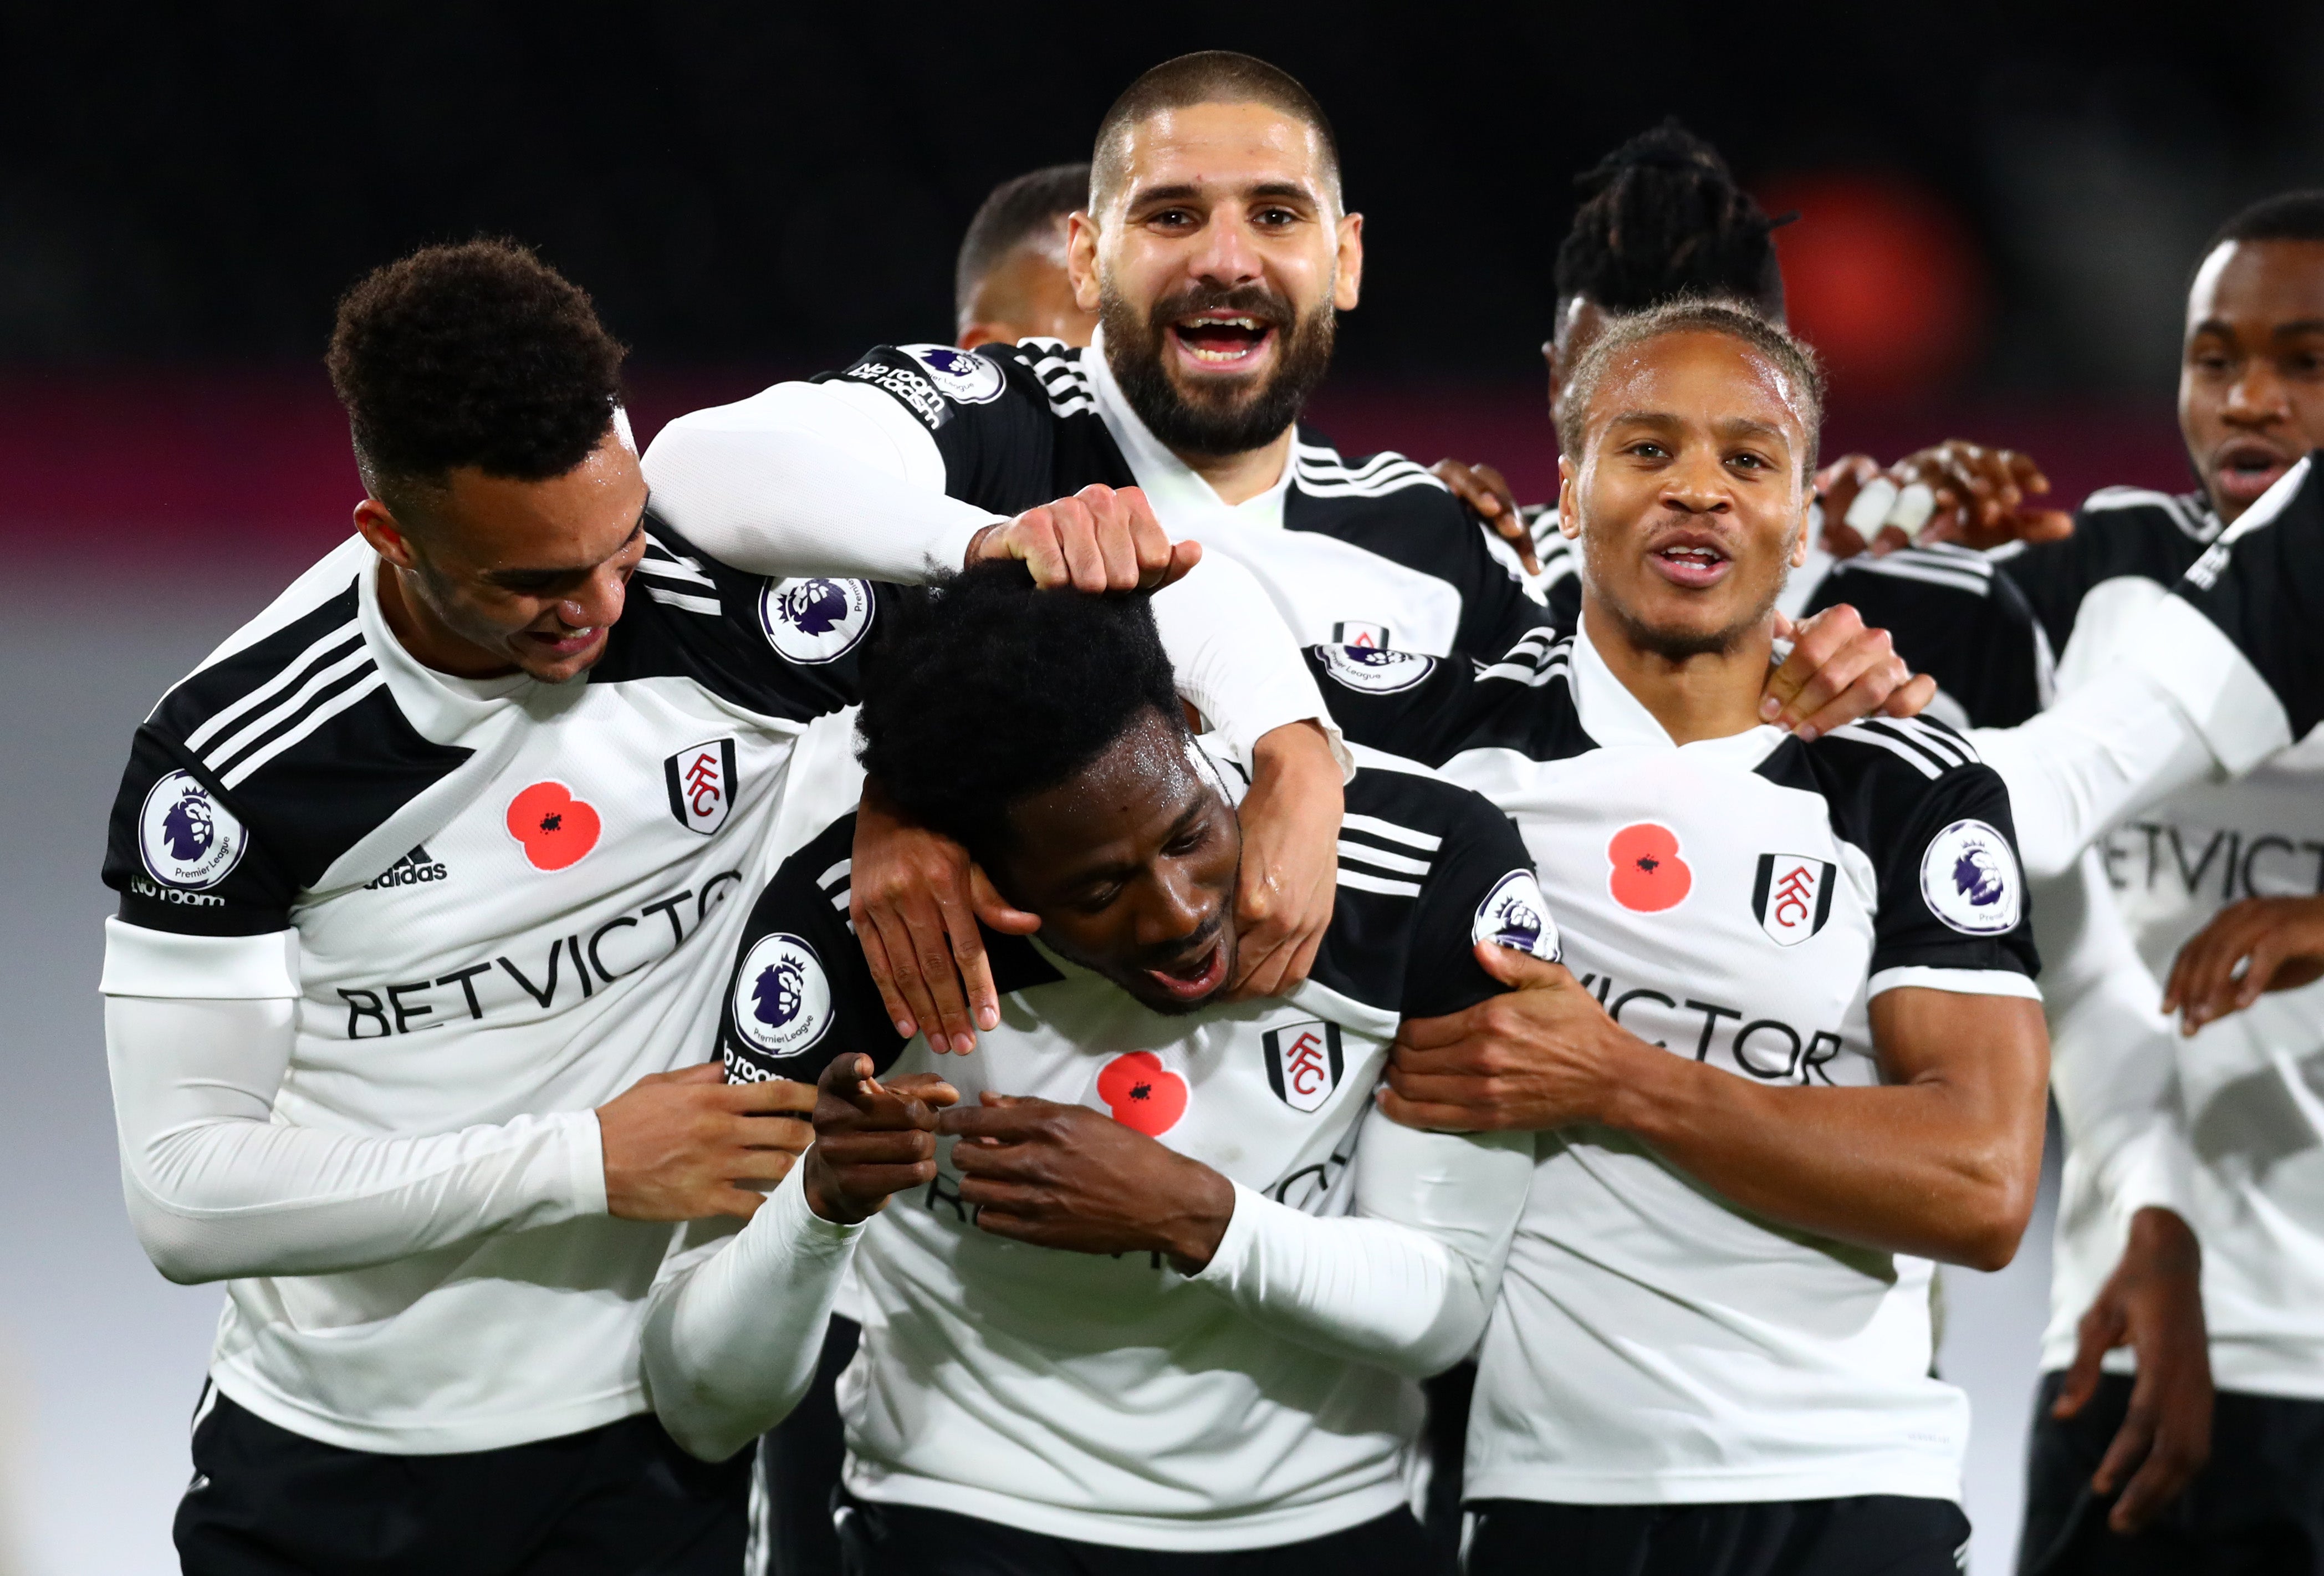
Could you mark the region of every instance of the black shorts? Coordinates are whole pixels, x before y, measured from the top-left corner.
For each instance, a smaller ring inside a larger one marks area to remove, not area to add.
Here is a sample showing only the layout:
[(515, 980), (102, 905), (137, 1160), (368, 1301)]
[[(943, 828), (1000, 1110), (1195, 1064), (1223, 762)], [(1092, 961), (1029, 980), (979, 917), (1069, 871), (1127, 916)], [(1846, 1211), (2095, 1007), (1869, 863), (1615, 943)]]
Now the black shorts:
[(649, 1414), (581, 1433), (496, 1450), (452, 1454), (394, 1455), (342, 1449), (281, 1429), (212, 1391), (192, 1437), (194, 1476), (176, 1514), (174, 1537), (187, 1576), (737, 1576), (749, 1532), (750, 1453), (714, 1466), (687, 1456)]
[(1405, 1510), (1314, 1540), (1239, 1551), (1166, 1552), (1067, 1540), (950, 1512), (899, 1505), (870, 1504), (844, 1495), (838, 1524), (846, 1576), (1411, 1576), (1425, 1567), (1428, 1544), (1419, 1524)]
[(766, 1576), (842, 1576), (844, 1568), (833, 1519), (837, 1509), (845, 1452), (844, 1424), (837, 1409), (835, 1384), (857, 1350), (862, 1328), (855, 1322), (835, 1314), (829, 1319), (817, 1373), (807, 1393), (780, 1424), (760, 1438), (758, 1450), (770, 1514), (770, 1552)]
[(2052, 1372), (2042, 1381), (2029, 1453), (2027, 1502), (2018, 1569), (2028, 1576), (2074, 1576), (2082, 1572), (2118, 1576), (2324, 1576), (2324, 1402), (2219, 1390), (2215, 1402), (2211, 1457), (2206, 1468), (2145, 1531), (2126, 1538), (2105, 1525), (2111, 1501), (2096, 1496), (2089, 1483), (2126, 1412), (2133, 1378), (2105, 1374), (2091, 1402), (2073, 1419), (2059, 1420), (2051, 1414), (2063, 1375)]
[(1507, 1499), (1471, 1500), (1471, 1527), (1463, 1567), (1466, 1576), (1957, 1576), (1964, 1568), (1970, 1525), (1959, 1507), (1950, 1501), (1891, 1496), (1867, 1496), (1834, 1499), (1656, 1506), (1582, 1506)]

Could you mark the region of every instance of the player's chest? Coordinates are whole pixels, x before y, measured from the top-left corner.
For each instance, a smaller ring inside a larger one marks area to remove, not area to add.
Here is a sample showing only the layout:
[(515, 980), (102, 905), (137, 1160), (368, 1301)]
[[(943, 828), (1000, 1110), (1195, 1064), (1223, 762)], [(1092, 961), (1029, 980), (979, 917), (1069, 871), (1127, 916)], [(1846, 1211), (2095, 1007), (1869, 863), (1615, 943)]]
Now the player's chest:
[(1567, 965), (1617, 1020), (1648, 1042), (1762, 1081), (1861, 1083), (1871, 1078), (1860, 1007), (1872, 947), (1877, 888), (1868, 857), (1833, 834), (1823, 800), (1744, 771), (1698, 765), (1683, 751), (1605, 750), (1553, 764), (1500, 760), (1490, 796), (1517, 819), (1564, 939)]
[(1089, 1107), (1240, 1182), (1300, 1207), (1314, 1207), (1338, 1179), (1353, 1125), (1362, 1116), (1386, 1056), (1384, 1039), (1286, 1005), (1182, 1018), (1151, 1014), (1110, 986), (1073, 980), (1007, 999), (1001, 1029), (983, 1037), (972, 1056), (936, 1058), (917, 1040), (899, 1070), (940, 1072), (971, 1104), (987, 1091)]
[(1415, 651), (1437, 657), (1449, 653), (1456, 643), (1462, 611), (1461, 594), (1450, 581), (1397, 562), (1319, 530), (1245, 528), (1204, 533), (1205, 547), (1236, 558), (1259, 578), (1301, 644)]
[(2225, 905), (2249, 897), (2324, 894), (2324, 736), (2312, 736), (2236, 783), (2190, 789), (2111, 830), (2098, 844), (2101, 863), (2129, 921), (2143, 937), (2173, 949)]
[(337, 866), (297, 915), (309, 997), (376, 1004), (387, 1031), (545, 1012), (588, 999), (679, 949), (742, 885), (783, 784), (797, 729), (728, 711), (675, 687), (614, 686), (549, 720), (517, 719), (500, 735), (481, 729), (474, 759), (432, 792), (412, 802)]

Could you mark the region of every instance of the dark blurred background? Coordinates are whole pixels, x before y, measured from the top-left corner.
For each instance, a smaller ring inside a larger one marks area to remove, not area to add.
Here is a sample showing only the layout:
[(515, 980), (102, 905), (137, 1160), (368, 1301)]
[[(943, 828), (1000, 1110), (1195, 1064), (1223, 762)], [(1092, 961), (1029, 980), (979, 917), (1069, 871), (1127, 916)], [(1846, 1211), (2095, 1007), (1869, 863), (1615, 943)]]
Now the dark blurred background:
[[(319, 360), (336, 295), (364, 270), (419, 244), (493, 231), (523, 238), (587, 288), (630, 345), (640, 436), (679, 410), (844, 361), (873, 341), (949, 339), (951, 258), (964, 221), (997, 180), (1085, 153), (1097, 116), (1138, 69), (1192, 47), (1249, 49), (1304, 77), (1339, 124), (1351, 202), (1368, 216), (1367, 290), (1315, 417), (1343, 446), (1496, 461), (1536, 497), (1554, 475), (1536, 348), (1551, 327), (1551, 258), (1576, 203), (1572, 177), (1621, 139), (1674, 113), (1718, 143), (1771, 210), (1803, 216), (1780, 234), (1794, 319), (1836, 370), (1828, 447), (1895, 452), (1958, 432), (2032, 448), (2069, 501), (2108, 481), (2185, 485), (2172, 410), (2182, 286), (2204, 236), (2242, 202), (2286, 186), (2324, 183), (2324, 6), (2157, 7), (1344, 5), (1325, 8), (446, 4), (22, 4), (0, 3), (0, 1572), (160, 1572), (218, 1292), (162, 1284), (130, 1240), (119, 1203), (96, 998), (100, 826), (130, 725), (168, 683), (346, 530), (358, 488)], [(1970, 1388), (1978, 1417), (1969, 1484), (1980, 1572), (2006, 1570), (2049, 1254), (2043, 1223), (2003, 1276), (1949, 1275), (1944, 1369)]]

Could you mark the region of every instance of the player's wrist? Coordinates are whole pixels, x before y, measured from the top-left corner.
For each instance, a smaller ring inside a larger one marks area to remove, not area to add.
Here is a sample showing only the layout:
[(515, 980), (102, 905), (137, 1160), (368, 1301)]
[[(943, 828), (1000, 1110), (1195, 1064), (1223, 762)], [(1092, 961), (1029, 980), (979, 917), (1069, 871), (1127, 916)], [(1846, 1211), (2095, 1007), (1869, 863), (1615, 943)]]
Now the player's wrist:
[(1586, 1119), (1650, 1141), (1668, 1138), (1679, 1129), (1679, 1116), (1690, 1093), (1697, 1064), (1667, 1055), (1607, 1021), (1598, 1029), (1601, 1039), (1596, 1062), (1600, 1073), (1593, 1111)]
[(1180, 1210), (1166, 1233), (1161, 1248), (1178, 1274), (1190, 1276), (1200, 1274), (1213, 1261), (1225, 1238), (1234, 1212), (1235, 1193), (1233, 1184), (1222, 1175), (1198, 1162), (1186, 1161), (1187, 1182), (1179, 1194)]
[(2187, 1221), (2172, 1209), (2151, 1204), (2135, 1211), (2131, 1219), (2124, 1257), (2125, 1262), (2148, 1273), (2200, 1276), (2201, 1258), (2200, 1241)]
[(810, 1212), (824, 1221), (835, 1225), (849, 1226), (859, 1224), (879, 1212), (887, 1200), (883, 1197), (871, 1201), (867, 1205), (860, 1205), (849, 1196), (818, 1148), (810, 1147), (800, 1160), (802, 1193)]

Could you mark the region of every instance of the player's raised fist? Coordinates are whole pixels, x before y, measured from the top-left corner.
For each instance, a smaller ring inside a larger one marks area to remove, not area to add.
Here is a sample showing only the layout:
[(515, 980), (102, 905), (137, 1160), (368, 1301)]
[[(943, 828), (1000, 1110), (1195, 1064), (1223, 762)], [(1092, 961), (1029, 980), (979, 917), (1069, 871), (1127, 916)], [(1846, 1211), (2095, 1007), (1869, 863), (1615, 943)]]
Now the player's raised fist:
[(831, 1061), (817, 1082), (814, 1109), (815, 1144), (807, 1154), (803, 1183), (810, 1208), (822, 1219), (850, 1225), (878, 1212), (891, 1194), (928, 1183), (936, 1175), (936, 1111), (957, 1102), (957, 1091), (934, 1074), (908, 1074), (884, 1084), (874, 1077), (871, 1057), (845, 1052)]
[(1029, 510), (1006, 524), (987, 528), (972, 541), (967, 563), (1014, 558), (1026, 564), (1038, 585), (1050, 589), (1066, 587), (1091, 594), (1157, 589), (1181, 577), (1200, 560), (1201, 545), (1191, 541), (1172, 544), (1139, 487), (1116, 488), (1093, 484), (1071, 497)]

